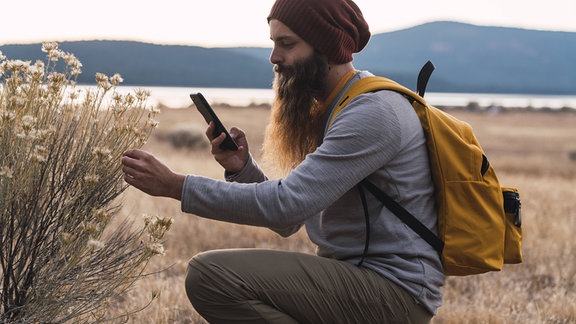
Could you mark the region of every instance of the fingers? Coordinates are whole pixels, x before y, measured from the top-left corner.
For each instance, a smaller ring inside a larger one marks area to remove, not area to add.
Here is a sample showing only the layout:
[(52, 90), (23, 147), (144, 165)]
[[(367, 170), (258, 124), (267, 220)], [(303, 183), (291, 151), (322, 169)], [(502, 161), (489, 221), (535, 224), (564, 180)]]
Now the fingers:
[(220, 146), (223, 141), (225, 140), (226, 136), (226, 134), (225, 133), (221, 133), (219, 136), (215, 137), (210, 141), (211, 147), (211, 152), (212, 154), (216, 154), (221, 152), (223, 151)]
[(122, 171), (124, 174), (124, 178), (128, 184), (133, 184), (135, 179), (142, 178), (143, 173), (146, 171), (146, 167), (149, 160), (152, 155), (144, 151), (140, 150), (132, 149), (134, 150), (127, 150), (123, 155), (121, 159), (122, 167)]
[(146, 152), (136, 149), (131, 149), (124, 152), (123, 156), (126, 156), (131, 158), (135, 158), (137, 159), (143, 156)]
[(155, 195), (154, 189), (158, 186), (157, 180), (159, 176), (157, 161), (153, 155), (147, 152), (139, 150), (127, 150), (121, 159), (123, 176), (125, 182), (132, 186), (149, 194)]
[(128, 184), (132, 186), (136, 187), (136, 179), (128, 174), (129, 173), (124, 173), (123, 180)]
[(136, 166), (132, 161), (127, 158), (122, 158), (122, 171), (124, 175), (123, 177), (126, 182), (131, 185), (135, 185), (135, 181), (139, 176), (141, 177), (140, 173), (136, 167)]
[(222, 151), (219, 146), (224, 141), (226, 136), (225, 133), (221, 133), (216, 136), (214, 136), (215, 126), (214, 122), (210, 122), (205, 132), (205, 134), (209, 141), (211, 146), (211, 152), (212, 154), (216, 154)]
[(210, 122), (207, 127), (205, 133), (206, 136), (210, 142), (214, 139), (213, 133), (214, 133), (215, 126), (214, 122)]
[(235, 127), (233, 127), (230, 131), (231, 136), (237, 144), (238, 146), (242, 146), (247, 147), (247, 141), (245, 133), (242, 130)]
[(236, 127), (232, 127), (229, 132), (232, 138), (235, 140), (246, 137), (245, 136), (245, 133), (240, 129)]
[(142, 158), (144, 152), (137, 150), (129, 150), (124, 153), (122, 158), (121, 159), (121, 163), (123, 164), (123, 168), (135, 170), (138, 168), (139, 162)]

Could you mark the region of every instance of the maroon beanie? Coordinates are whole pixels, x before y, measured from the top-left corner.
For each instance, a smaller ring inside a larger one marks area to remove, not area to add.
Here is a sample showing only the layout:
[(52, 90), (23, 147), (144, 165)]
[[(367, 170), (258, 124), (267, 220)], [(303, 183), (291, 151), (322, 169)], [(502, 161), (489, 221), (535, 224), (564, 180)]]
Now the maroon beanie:
[(273, 6), (268, 17), (268, 22), (272, 19), (276, 19), (282, 22), (309, 44), (328, 58), (329, 62), (339, 64), (352, 62), (352, 54), (361, 51), (369, 41), (370, 35), (369, 27), (357, 5), (351, 0), (277, 0)]

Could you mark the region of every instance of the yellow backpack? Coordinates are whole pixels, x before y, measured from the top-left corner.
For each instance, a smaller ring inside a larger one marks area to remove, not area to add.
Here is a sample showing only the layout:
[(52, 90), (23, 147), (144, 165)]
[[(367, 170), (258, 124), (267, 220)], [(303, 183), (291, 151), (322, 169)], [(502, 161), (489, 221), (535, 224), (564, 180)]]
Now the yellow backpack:
[[(470, 125), (426, 103), (423, 97), (428, 80), (435, 67), (429, 61), (421, 71), (418, 78), (418, 94), (391, 80), (381, 77), (366, 77), (354, 83), (341, 98), (343, 98), (335, 108), (328, 123), (355, 97), (360, 94), (380, 90), (392, 90), (402, 94), (410, 101), (420, 120), (426, 136), (427, 148), (435, 191), (436, 207), (438, 215), (438, 235), (435, 234), (401, 206), (377, 187), (365, 179), (358, 185), (365, 205), (365, 200), (362, 187), (376, 196), (390, 210), (437, 250), (441, 256), (445, 274), (461, 276), (501, 270), (504, 263), (522, 263), (521, 245), (522, 237), (519, 194), (517, 188), (501, 187), (495, 172), (486, 157), (474, 134)], [(369, 228), (367, 226), (367, 239), (364, 253), (368, 250)]]

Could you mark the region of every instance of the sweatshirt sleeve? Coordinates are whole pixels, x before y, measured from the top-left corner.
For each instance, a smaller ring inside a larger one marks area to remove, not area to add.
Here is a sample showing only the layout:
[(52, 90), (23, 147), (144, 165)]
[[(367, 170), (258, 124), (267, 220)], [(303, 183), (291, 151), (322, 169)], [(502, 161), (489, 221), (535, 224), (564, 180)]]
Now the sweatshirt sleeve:
[(267, 178), (256, 162), (250, 154), (250, 156), (248, 161), (242, 170), (236, 173), (231, 173), (225, 172), (225, 179), (230, 182), (247, 183), (262, 182), (267, 180)]
[[(236, 173), (225, 173), (225, 177), (226, 181), (230, 182), (247, 183), (257, 183), (269, 180), (268, 179), (263, 172), (251, 155), (246, 165), (240, 172)], [(283, 228), (278, 228), (268, 227), (273, 231), (284, 237), (287, 237), (295, 233), (300, 229), (301, 225), (294, 225)]]
[[(332, 204), (361, 180), (378, 169), (395, 154), (400, 136), (398, 120), (392, 108), (387, 110), (385, 106), (402, 100), (381, 100), (381, 96), (366, 94), (357, 97), (339, 114), (327, 132), (322, 143), (315, 152), (308, 155), (303, 162), (283, 179), (264, 180), (262, 174), (255, 176), (255, 163), (243, 171), (253, 174), (249, 178), (265, 181), (245, 183), (220, 181), (199, 176), (187, 175), (184, 185), (182, 196), (182, 211), (204, 217), (234, 223), (280, 229), (296, 228)], [(391, 92), (391, 96), (400, 96)]]

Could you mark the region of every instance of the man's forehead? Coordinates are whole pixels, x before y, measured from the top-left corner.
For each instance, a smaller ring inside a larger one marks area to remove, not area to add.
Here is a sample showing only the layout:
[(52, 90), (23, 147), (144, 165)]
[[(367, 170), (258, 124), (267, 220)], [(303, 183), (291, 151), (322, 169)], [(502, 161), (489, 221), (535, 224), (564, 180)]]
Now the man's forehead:
[(275, 41), (290, 39), (302, 39), (286, 25), (280, 21), (275, 19), (271, 19), (269, 24), (270, 28), (270, 38)]

